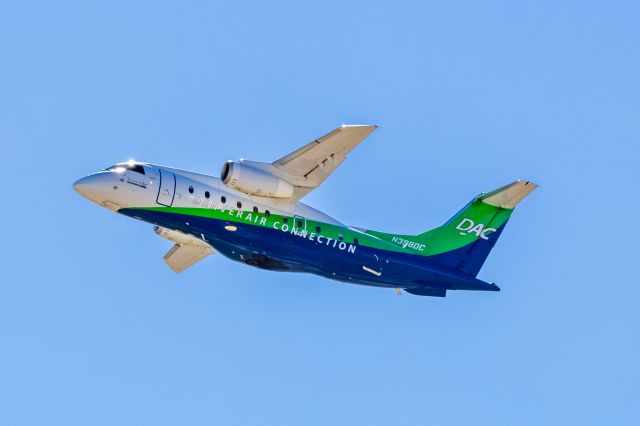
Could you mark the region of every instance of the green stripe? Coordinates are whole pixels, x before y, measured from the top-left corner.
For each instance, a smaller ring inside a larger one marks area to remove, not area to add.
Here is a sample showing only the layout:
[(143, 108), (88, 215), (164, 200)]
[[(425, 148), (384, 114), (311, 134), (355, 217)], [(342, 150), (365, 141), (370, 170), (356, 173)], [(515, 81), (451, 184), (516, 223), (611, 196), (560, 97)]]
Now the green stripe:
[[(307, 219), (305, 229), (308, 234), (314, 233), (323, 237), (335, 240), (340, 240), (340, 235), (345, 243), (354, 243), (354, 239), (358, 240), (359, 245), (383, 250), (427, 256), (439, 254), (459, 248), (477, 241), (479, 237), (472, 233), (462, 233), (455, 228), (463, 218), (468, 218), (487, 227), (498, 228), (508, 220), (512, 210), (498, 208), (476, 201), (467, 208), (459, 213), (449, 224), (416, 236), (386, 233), (370, 230), (359, 232), (349, 228)], [(290, 232), (294, 224), (294, 217), (274, 214), (267, 216), (262, 212), (256, 213), (252, 211), (224, 210), (199, 207), (140, 207), (139, 210), (171, 213), (197, 217), (203, 217), (235, 223), (241, 223), (273, 229), (281, 229), (285, 218)], [(316, 227), (320, 228), (320, 232), (316, 232)], [(297, 231), (303, 229), (296, 226)]]

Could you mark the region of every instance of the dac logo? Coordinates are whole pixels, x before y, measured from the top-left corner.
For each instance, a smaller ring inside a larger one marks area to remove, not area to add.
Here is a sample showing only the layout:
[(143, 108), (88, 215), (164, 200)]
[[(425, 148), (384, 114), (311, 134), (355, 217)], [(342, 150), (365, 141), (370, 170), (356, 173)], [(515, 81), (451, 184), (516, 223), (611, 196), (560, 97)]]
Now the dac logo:
[(485, 225), (480, 223), (476, 225), (472, 219), (464, 218), (456, 227), (458, 230), (467, 232), (468, 235), (472, 233), (481, 238), (488, 241), (488, 234), (496, 231), (496, 228), (485, 228)]

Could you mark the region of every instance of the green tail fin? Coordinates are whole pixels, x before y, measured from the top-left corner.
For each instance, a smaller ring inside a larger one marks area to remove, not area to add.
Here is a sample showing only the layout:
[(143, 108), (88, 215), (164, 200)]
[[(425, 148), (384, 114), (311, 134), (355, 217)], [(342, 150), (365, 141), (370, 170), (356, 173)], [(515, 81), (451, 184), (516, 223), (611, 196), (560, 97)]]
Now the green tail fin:
[(447, 265), (464, 273), (475, 276), (479, 271), (491, 250), (502, 232), (516, 205), (538, 186), (534, 183), (527, 181), (517, 181), (488, 193), (482, 194), (475, 198), (442, 226), (416, 236), (416, 240), (424, 244), (428, 249), (426, 254)]

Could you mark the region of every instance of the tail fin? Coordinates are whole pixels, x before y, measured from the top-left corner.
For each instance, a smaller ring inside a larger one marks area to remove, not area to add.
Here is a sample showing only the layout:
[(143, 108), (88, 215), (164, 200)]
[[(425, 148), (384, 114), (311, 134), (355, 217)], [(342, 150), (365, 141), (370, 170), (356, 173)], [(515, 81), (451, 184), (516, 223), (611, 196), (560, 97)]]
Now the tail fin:
[(429, 249), (432, 258), (463, 273), (474, 276), (478, 274), (492, 248), (496, 243), (516, 205), (538, 186), (534, 183), (527, 181), (517, 181), (488, 193), (482, 194), (475, 198), (454, 216), (442, 226), (417, 236), (416, 239), (426, 244)]

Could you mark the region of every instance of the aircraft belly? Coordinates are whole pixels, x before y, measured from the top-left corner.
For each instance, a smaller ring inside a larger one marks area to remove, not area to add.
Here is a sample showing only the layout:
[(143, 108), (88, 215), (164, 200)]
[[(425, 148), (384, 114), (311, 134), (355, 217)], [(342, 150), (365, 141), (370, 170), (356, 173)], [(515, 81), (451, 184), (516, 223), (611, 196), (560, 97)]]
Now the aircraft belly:
[(358, 245), (348, 250), (310, 240), (296, 234), (254, 225), (195, 216), (187, 216), (175, 213), (133, 209), (124, 209), (119, 212), (169, 229), (173, 229), (203, 239), (227, 258), (253, 266), (274, 271), (306, 272), (349, 283), (383, 287), (424, 287), (446, 289), (457, 289), (459, 279), (442, 273), (442, 266), (426, 258), (374, 249), (366, 246)]

